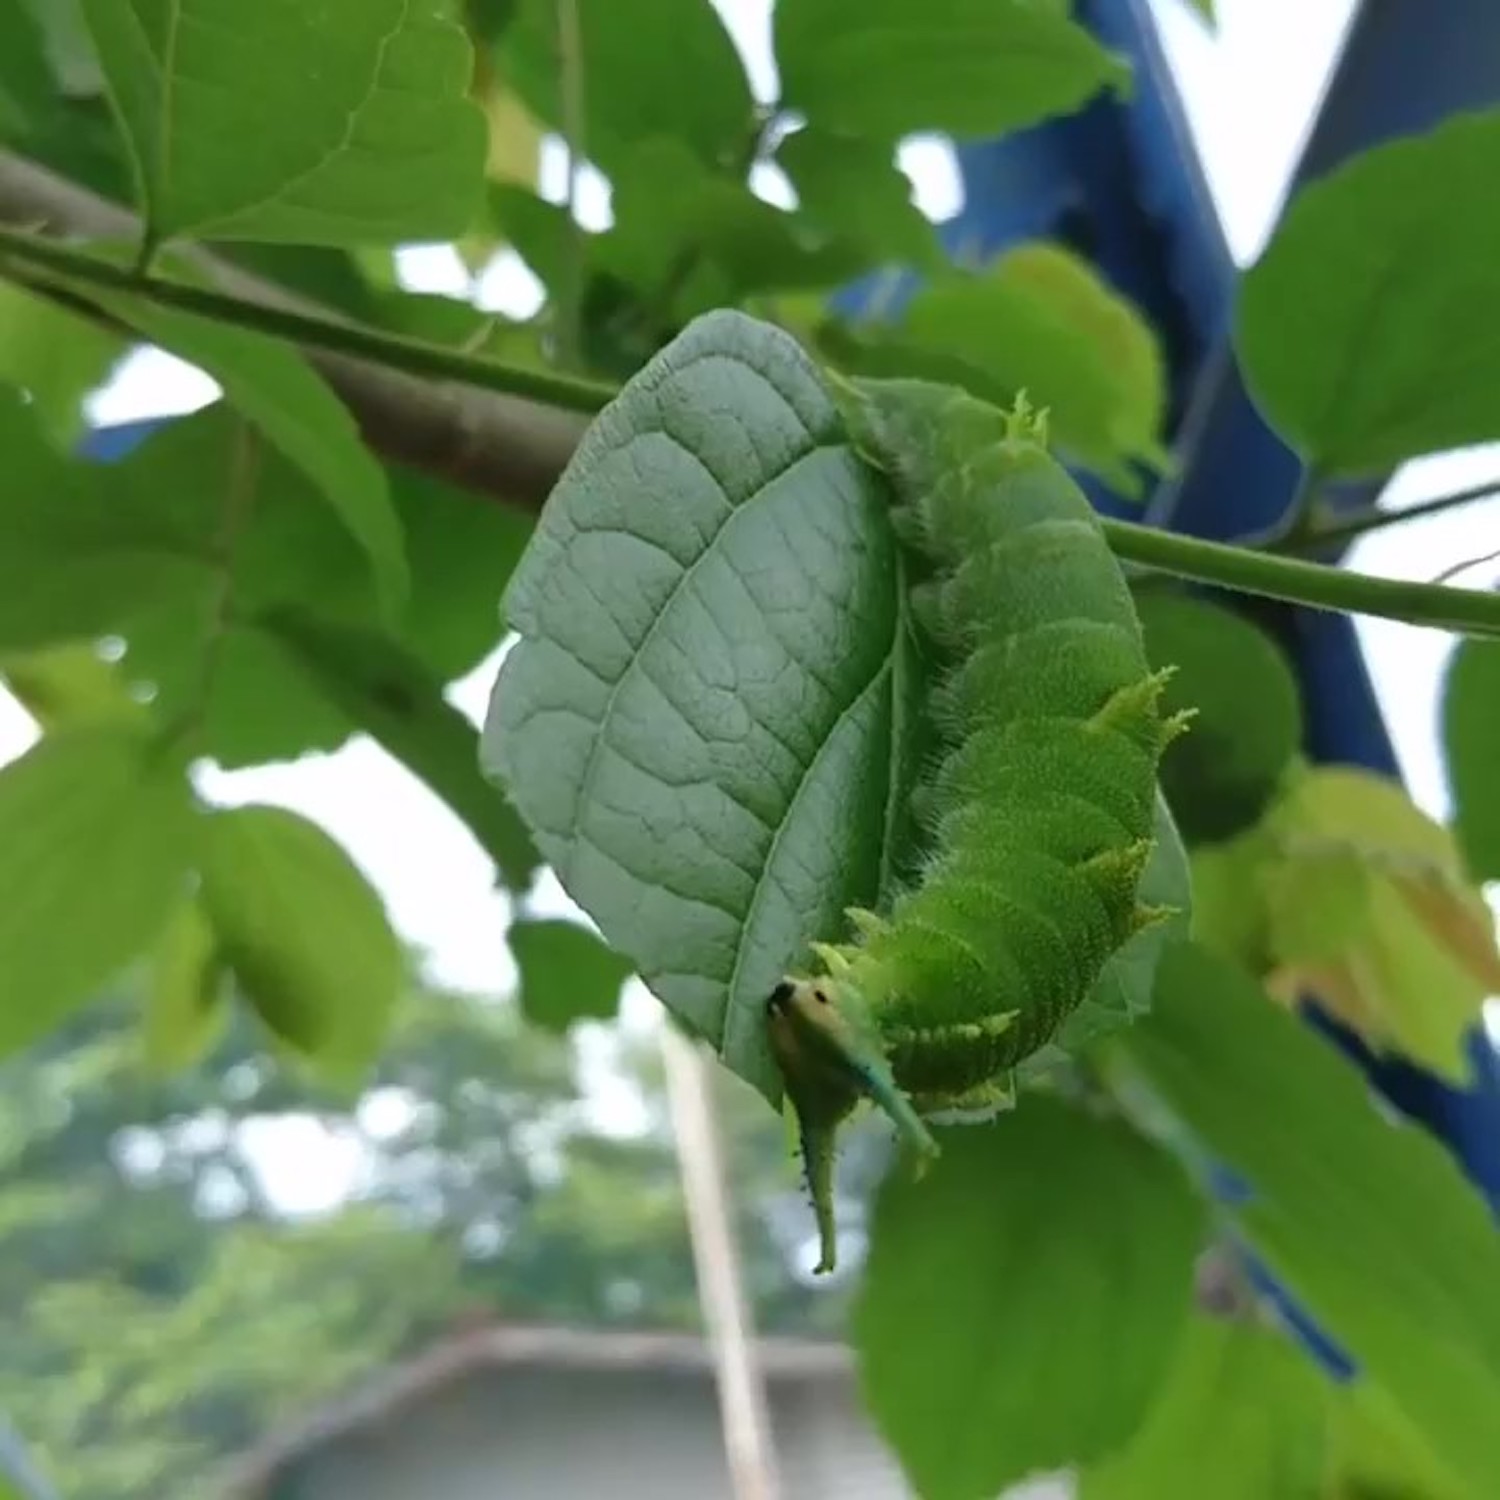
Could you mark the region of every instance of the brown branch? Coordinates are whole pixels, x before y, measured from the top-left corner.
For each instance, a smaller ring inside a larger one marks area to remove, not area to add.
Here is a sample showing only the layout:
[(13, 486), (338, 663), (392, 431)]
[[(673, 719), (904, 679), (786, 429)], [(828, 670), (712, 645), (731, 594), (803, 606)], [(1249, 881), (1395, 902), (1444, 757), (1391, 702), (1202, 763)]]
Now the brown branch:
[[(306, 350), (305, 355), (350, 409), (371, 449), (387, 460), (422, 471), (461, 488), (531, 511), (538, 509), (559, 476), (587, 423), (586, 417), (515, 397), (412, 376), (343, 354)], [(65, 237), (139, 239), (142, 227), (135, 214), (13, 153), (0, 151), (0, 222)], [(336, 317), (335, 313), (195, 246), (181, 252), (222, 291), (269, 306)]]

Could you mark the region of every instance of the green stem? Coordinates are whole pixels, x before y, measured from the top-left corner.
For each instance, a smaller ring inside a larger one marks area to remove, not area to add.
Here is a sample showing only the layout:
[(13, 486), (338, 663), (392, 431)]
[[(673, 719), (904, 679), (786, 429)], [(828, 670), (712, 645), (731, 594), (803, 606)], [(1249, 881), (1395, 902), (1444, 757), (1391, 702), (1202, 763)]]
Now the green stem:
[(617, 392), (610, 386), (550, 372), (518, 368), (485, 357), (460, 352), (363, 325), (271, 307), (203, 288), (135, 273), (70, 247), (0, 227), (0, 275), (21, 284), (26, 278), (16, 273), (15, 266), (34, 267), (61, 277), (77, 287), (97, 287), (325, 351), (349, 355), (421, 377), (450, 380), (578, 412), (597, 413)]
[(1130, 522), (1104, 518), (1102, 524), (1110, 546), (1121, 559), (1176, 576), (1312, 608), (1367, 615), (1483, 637), (1500, 637), (1500, 594), (1432, 584), (1379, 578), (1338, 568), (1176, 534)]
[(1500, 481), (1492, 480), (1395, 510), (1383, 510), (1372, 507), (1330, 521), (1299, 539), (1286, 538), (1271, 544), (1271, 550), (1290, 555), (1301, 555), (1351, 541), (1364, 535), (1453, 508), (1500, 496)]
[(578, 217), (578, 183), (585, 156), (584, 56), (578, 0), (556, 0), (559, 49), (559, 82), (564, 140), (567, 156), (566, 209), (569, 220), (568, 269), (561, 282), (558, 312), (558, 359), (565, 370), (579, 367), (583, 340), (583, 309), (587, 248), (583, 228)]

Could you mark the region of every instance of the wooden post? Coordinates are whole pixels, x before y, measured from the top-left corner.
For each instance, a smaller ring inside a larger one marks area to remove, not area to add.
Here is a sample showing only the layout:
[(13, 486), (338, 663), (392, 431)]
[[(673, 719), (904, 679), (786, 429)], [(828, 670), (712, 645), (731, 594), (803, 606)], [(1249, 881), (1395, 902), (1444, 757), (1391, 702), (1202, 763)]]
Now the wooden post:
[(756, 1361), (752, 1320), (744, 1294), (725, 1178), (721, 1145), (704, 1053), (664, 1020), (661, 1039), (671, 1114), (684, 1187), (700, 1303), (714, 1360), (725, 1446), (735, 1500), (779, 1500), (774, 1448), (763, 1384)]

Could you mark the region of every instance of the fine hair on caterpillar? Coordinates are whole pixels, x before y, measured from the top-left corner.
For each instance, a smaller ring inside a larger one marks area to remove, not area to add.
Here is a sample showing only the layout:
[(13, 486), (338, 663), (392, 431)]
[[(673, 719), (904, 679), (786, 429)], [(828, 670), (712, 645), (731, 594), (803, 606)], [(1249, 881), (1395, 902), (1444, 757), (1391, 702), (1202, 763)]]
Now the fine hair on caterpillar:
[(811, 945), (822, 971), (783, 979), (767, 1000), (768, 1037), (796, 1116), (821, 1241), (820, 1272), (834, 1267), (832, 1176), (837, 1129), (863, 1099), (884, 1110), (921, 1163), (937, 1152), (926, 1119), (992, 1114), (1013, 1098), (1013, 1069), (1050, 1043), (1094, 987), (1107, 961), (1132, 935), (1169, 914), (1139, 901), (1138, 886), (1153, 849), (1159, 757), (1187, 720), (1160, 709), (1168, 671), (1151, 671), (1130, 593), (1087, 498), (1047, 450), (1045, 422), (1021, 400), (1007, 413), (953, 389), (917, 381), (832, 380), (849, 431), (865, 460), (886, 474), (894, 494), (893, 527), (910, 559), (910, 605), (923, 645), (938, 667), (922, 725), (932, 747), (913, 809), (926, 840), (920, 871), (877, 912), (851, 911), (847, 941)]

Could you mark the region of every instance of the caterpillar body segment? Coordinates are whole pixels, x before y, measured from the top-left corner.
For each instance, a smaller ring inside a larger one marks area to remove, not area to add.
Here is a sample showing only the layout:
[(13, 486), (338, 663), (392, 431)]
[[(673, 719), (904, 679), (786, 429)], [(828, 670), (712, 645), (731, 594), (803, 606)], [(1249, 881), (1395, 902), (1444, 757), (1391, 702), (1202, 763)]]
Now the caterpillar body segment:
[(848, 382), (834, 378), (835, 391), (858, 450), (889, 476), (896, 494), (895, 532), (908, 550), (911, 610), (942, 670), (926, 705), (932, 764), (913, 801), (929, 843), (920, 875), (880, 914), (858, 913), (850, 942), (817, 948), (825, 973), (779, 986), (772, 1005), (773, 1044), (799, 1117), (826, 1267), (832, 1266), (830, 1179), (834, 1135), (861, 1097), (875, 1101), (924, 1159), (936, 1149), (922, 1117), (994, 1112), (1010, 1103), (1015, 1066), (1050, 1044), (1096, 983), (1107, 961), (1134, 933), (1167, 914), (1140, 904), (1136, 892), (1154, 845), (1157, 768), (1164, 748), (1186, 725), (1160, 708), (1168, 673), (1150, 671), (1132, 599), (1087, 498), (1045, 449), (1045, 424), (1021, 402), (1009, 414), (946, 387), (915, 381)]

